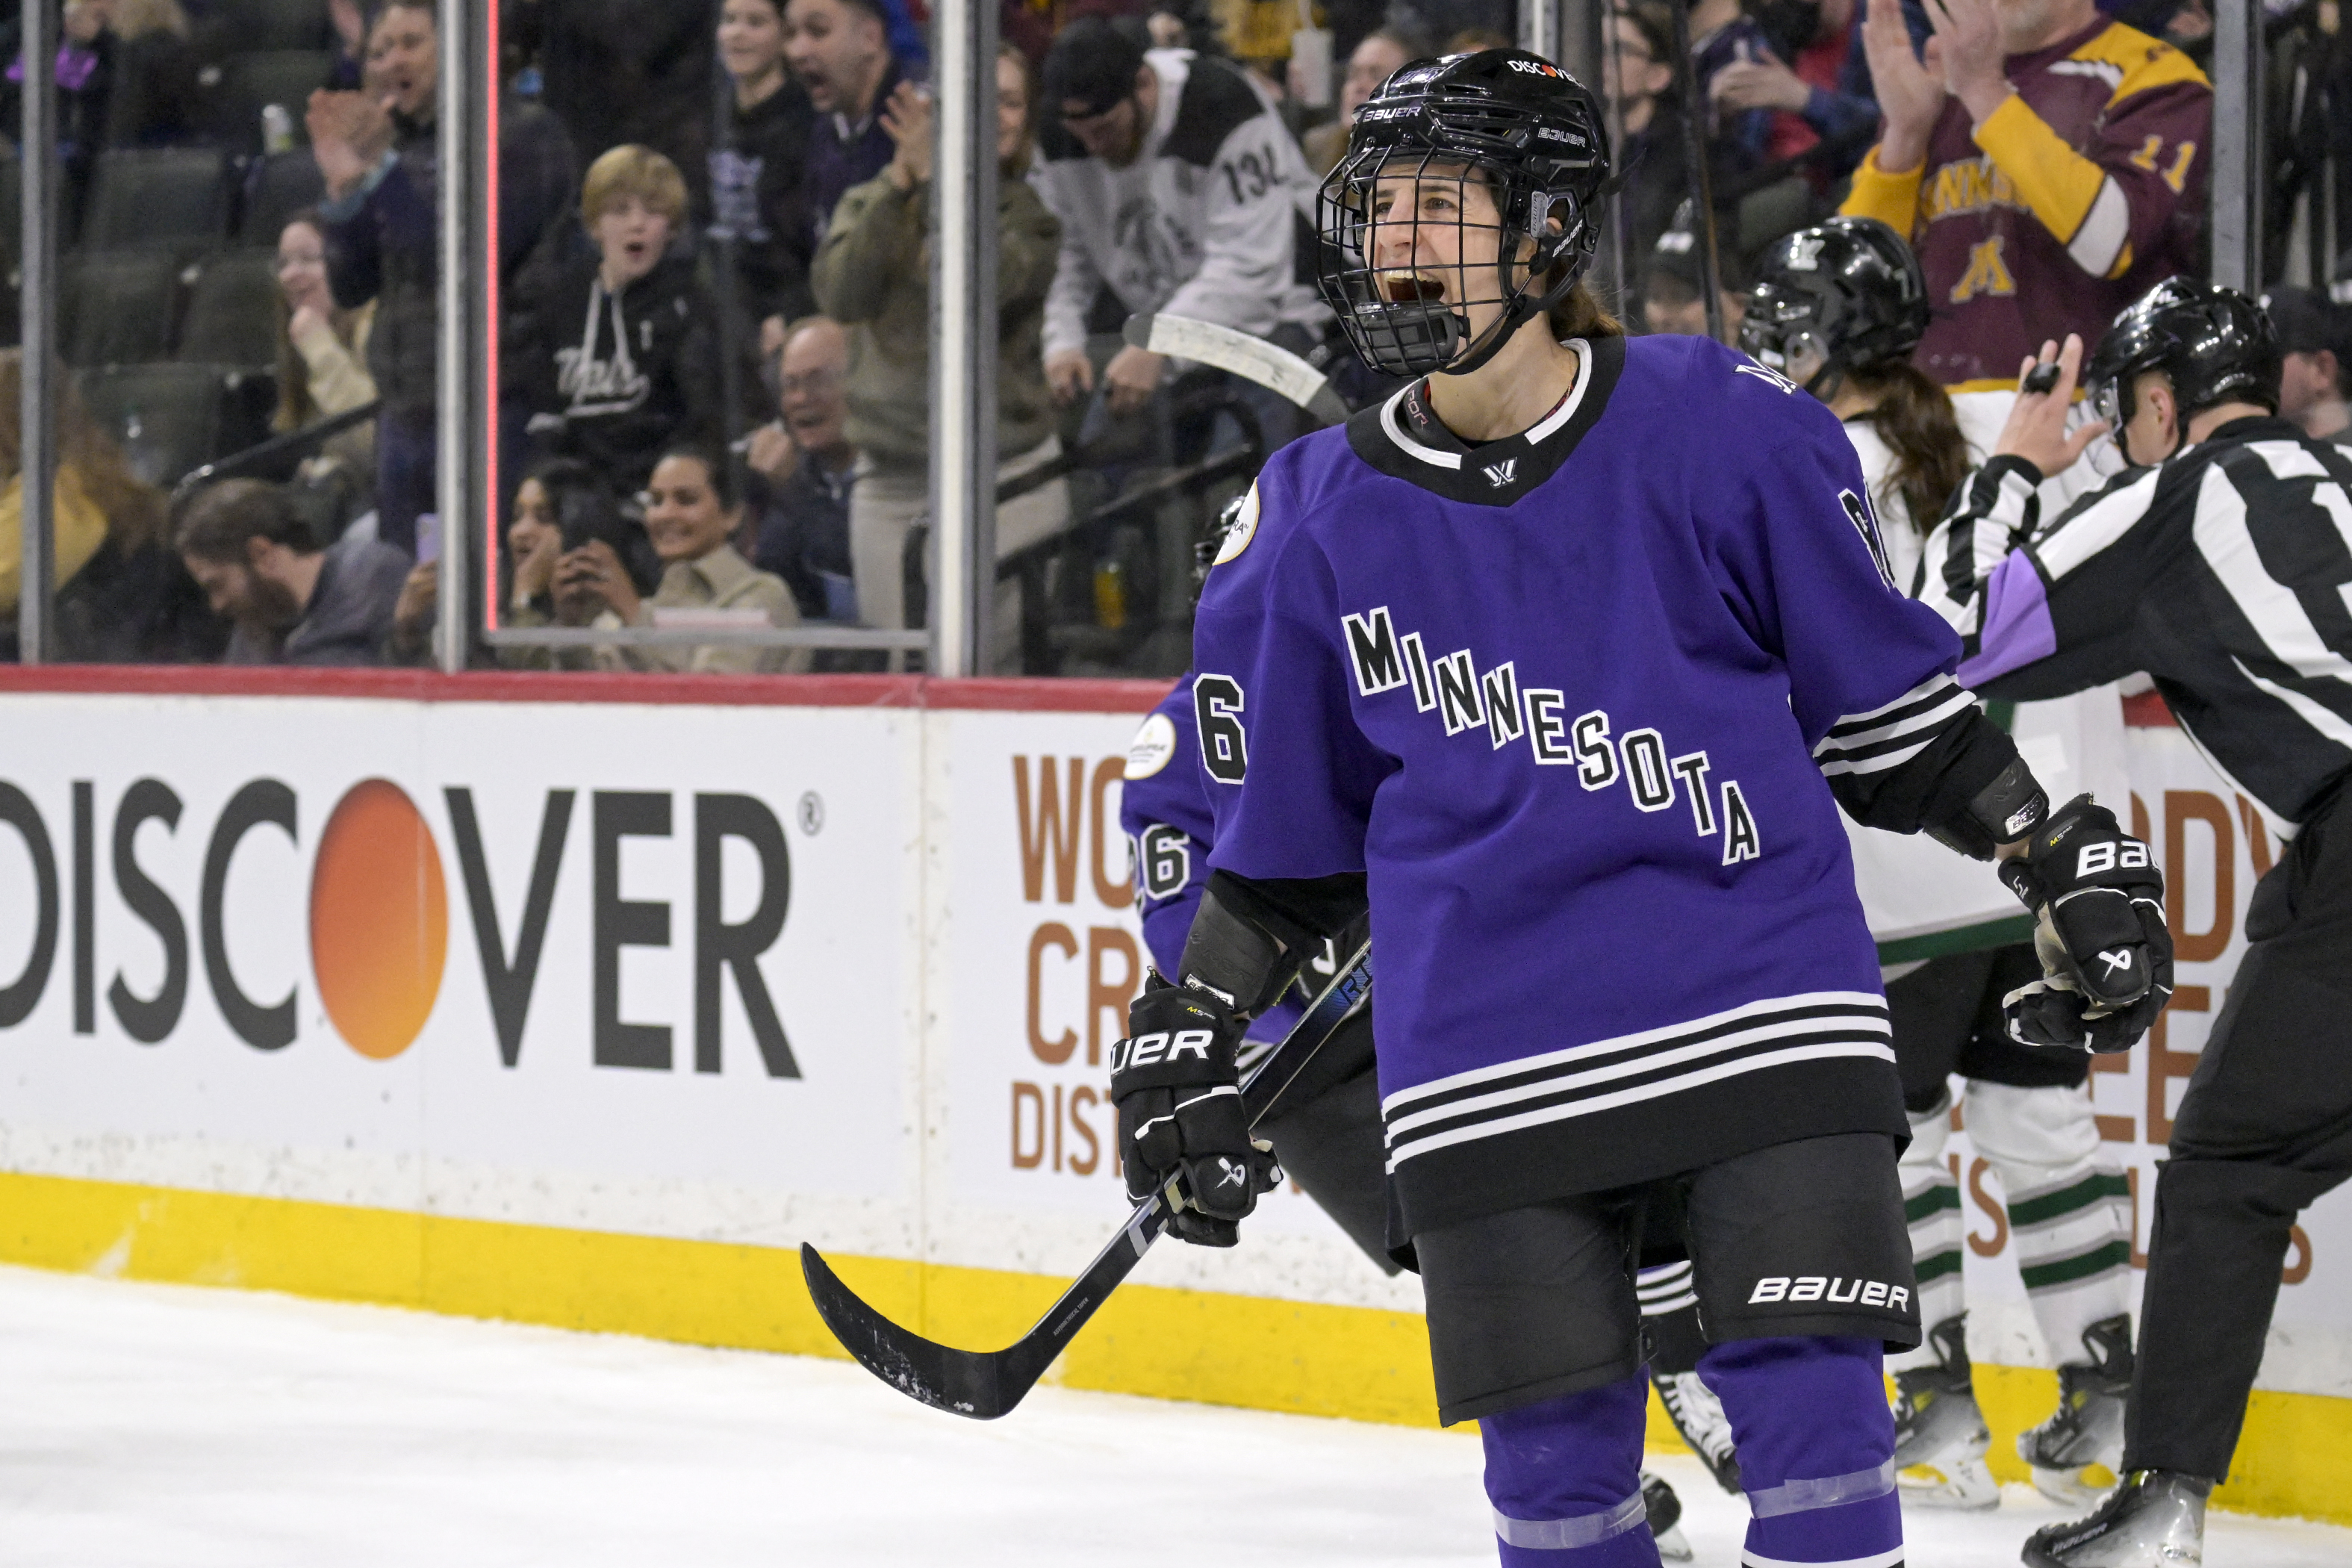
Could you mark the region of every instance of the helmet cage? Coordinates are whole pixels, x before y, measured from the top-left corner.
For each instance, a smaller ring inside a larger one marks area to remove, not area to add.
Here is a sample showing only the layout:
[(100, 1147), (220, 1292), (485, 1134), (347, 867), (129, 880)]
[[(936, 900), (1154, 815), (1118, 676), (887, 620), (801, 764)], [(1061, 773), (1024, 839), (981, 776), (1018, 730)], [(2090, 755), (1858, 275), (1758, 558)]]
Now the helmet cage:
[(1769, 280), (1759, 281), (1752, 292), (1740, 331), (1738, 347), (1759, 363), (1784, 374), (1792, 374), (1791, 362), (1808, 353), (1821, 360), (1821, 366), (1809, 380), (1807, 391), (1817, 390), (1811, 384), (1845, 368), (1833, 323), (1834, 301), (1816, 293), (1780, 286)]
[[(1592, 260), (1600, 238), (1595, 209), (1571, 186), (1549, 191), (1527, 176), (1524, 166), (1458, 149), (1383, 142), (1351, 149), (1318, 191), (1318, 286), (1355, 353), (1370, 367), (1397, 377), (1467, 373), (1485, 363), (1522, 324), (1546, 311), (1574, 287)], [(1382, 180), (1411, 184), (1482, 184), (1493, 195), (1495, 222), (1472, 224), (1459, 201), (1452, 219), (1380, 215), (1378, 186)], [(1379, 266), (1381, 242), (1396, 247), (1395, 230), (1410, 229), (1402, 248), (1408, 258), (1419, 258), (1422, 228), (1450, 228), (1450, 243), (1434, 247), (1455, 260), (1438, 265)], [(1496, 235), (1490, 284), (1480, 279), (1488, 264), (1468, 260), (1473, 233)], [(1496, 306), (1497, 314), (1472, 339), (1473, 306)]]

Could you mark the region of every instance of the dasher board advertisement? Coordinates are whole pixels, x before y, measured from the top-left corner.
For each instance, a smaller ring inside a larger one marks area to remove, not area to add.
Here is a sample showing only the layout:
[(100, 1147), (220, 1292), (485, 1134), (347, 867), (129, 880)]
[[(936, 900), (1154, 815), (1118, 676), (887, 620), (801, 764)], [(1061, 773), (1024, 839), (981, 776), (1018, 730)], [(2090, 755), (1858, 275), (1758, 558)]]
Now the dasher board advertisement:
[(920, 886), (918, 714), (847, 710), (14, 696), (0, 776), (0, 1050), (8, 1081), (0, 1163), (22, 1171), (676, 1237), (910, 1253), (917, 1244), (918, 948), (910, 941)]

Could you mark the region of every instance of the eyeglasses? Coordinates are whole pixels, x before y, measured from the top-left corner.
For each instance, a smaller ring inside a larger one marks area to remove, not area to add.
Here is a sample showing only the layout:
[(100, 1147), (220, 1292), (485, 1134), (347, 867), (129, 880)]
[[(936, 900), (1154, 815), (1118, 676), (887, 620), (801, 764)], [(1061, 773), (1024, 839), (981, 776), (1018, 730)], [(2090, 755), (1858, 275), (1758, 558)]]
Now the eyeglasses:
[(832, 369), (824, 369), (798, 375), (781, 375), (778, 384), (780, 396), (802, 395), (822, 395), (835, 390), (843, 381), (843, 372)]

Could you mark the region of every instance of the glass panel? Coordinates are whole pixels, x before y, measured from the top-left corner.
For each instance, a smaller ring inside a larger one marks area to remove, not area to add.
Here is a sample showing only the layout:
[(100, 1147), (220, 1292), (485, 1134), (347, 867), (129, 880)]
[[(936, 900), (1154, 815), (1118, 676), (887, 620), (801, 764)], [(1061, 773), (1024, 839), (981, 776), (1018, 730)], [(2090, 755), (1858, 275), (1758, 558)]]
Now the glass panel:
[[(933, 598), (930, 268), (929, 7), (919, 0), (542, 0), (501, 7), (485, 73), (494, 78), (494, 396), (484, 585), (495, 660), (537, 667), (856, 669), (908, 659)], [(1407, 55), (1542, 33), (1604, 96), (1621, 173), (1592, 280), (1633, 331), (1705, 330), (1704, 260), (1711, 252), (1725, 335), (1736, 335), (1754, 269), (1776, 239), (1853, 203), (1857, 163), (1882, 132), (1857, 0), (1691, 5), (1686, 57), (1664, 0), (1554, 0), (1544, 16), (1485, 0), (1404, 8), (1243, 1), (1057, 28), (1058, 6), (1004, 5), (995, 86), (1031, 110), (1007, 121), (1000, 208), (982, 215), (1000, 279), (993, 363), (1000, 488), (983, 668), (1039, 674), (1174, 674), (1187, 660), (1196, 548), (1274, 445), (1320, 421), (1202, 349), (1156, 355), (1122, 334), (1178, 315), (1300, 353), (1354, 406), (1385, 390), (1339, 342), (1313, 287), (1313, 185), (1339, 156), (1351, 108)], [(0, 306), (0, 342), (14, 343), (27, 308), (55, 325), (60, 450), (50, 652), (63, 659), (425, 659), (436, 521), (439, 40), (431, 5), (325, 0), (163, 0), (136, 7), (56, 5), (57, 136), (39, 155), (58, 184), (55, 303)], [(2351, 238), (2331, 6), (2264, 0), (2255, 61), (2216, 56), (2211, 0), (2145, 0), (2097, 15), (2160, 35), (2238, 106), (2219, 136), (2151, 128), (2158, 148), (2117, 153), (2128, 188), (2178, 210), (2146, 236), (2126, 279), (2146, 283), (2151, 259), (2281, 289), (2292, 402), (2338, 417), (2338, 254)], [(1165, 144), (1183, 83), (1206, 74), (1254, 93), (1177, 176)], [(2011, 298), (2063, 299), (2095, 336), (2116, 292), (2031, 273), (1983, 275)], [(18, 284), (24, 159), (0, 156), (0, 226)], [(139, 61), (140, 91), (100, 90), (99, 58), (125, 48)], [(513, 638), (600, 625), (626, 634), (598, 648)], [(710, 448), (709, 462), (656, 484), (657, 460), (679, 442)], [(1942, 313), (1968, 281), (1932, 248), (1926, 266)], [(775, 646), (781, 625), (840, 634), (834, 648)], [(13, 142), (23, 115), (21, 67), (0, 101)], [(1208, 226), (1217, 184), (1245, 221)], [(332, 554), (331, 595), (314, 604), (317, 558)], [(2214, 167), (2238, 132), (2247, 174)], [(16, 642), (13, 574), (0, 637)]]
[[(498, 52), (498, 406), (491, 638), (500, 662), (521, 667), (688, 671), (877, 670), (908, 654), (877, 647), (870, 629), (922, 626), (904, 606), (929, 506), (925, 215), (931, 148), (923, 38), (900, 12), (835, 0), (727, 0), (724, 5), (547, 3), (509, 9)], [(864, 552), (852, 547), (856, 510), (872, 512)]]

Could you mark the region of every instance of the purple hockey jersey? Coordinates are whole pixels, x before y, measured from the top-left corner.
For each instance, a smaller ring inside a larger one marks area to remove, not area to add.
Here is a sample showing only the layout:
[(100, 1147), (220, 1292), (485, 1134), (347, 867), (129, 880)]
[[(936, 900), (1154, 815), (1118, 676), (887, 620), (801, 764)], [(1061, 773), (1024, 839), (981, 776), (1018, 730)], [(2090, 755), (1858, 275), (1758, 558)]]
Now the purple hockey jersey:
[(1433, 417), (1421, 384), (1275, 455), (1210, 576), (1196, 621), (1192, 719), (1215, 816), (1212, 865), (1254, 880), (1367, 872), (1381, 971), (1373, 1007), (1391, 1167), (1408, 1231), (1698, 1168), (1755, 1148), (1832, 1132), (1906, 1131), (1878, 969), (1827, 775), (1896, 768), (1969, 699), (1950, 678), (1960, 647), (1944, 621), (1893, 587), (1854, 451), (1833, 415), (1779, 376), (1706, 339), (1658, 337), (1580, 343), (1578, 381), (1554, 412), (1524, 435), (1468, 447)]
[[(1129, 749), (1119, 817), (1131, 847), (1139, 911), (1149, 952), (1160, 973), (1172, 979), (1179, 973), (1184, 946), (1208, 880), (1213, 821), (1206, 778), (1200, 769), (1189, 672), (1148, 715)], [(1250, 1037), (1276, 1042), (1285, 1037), (1304, 1009), (1296, 988), (1250, 1022)], [(1310, 973), (1318, 984), (1336, 971), (1329, 952)]]

